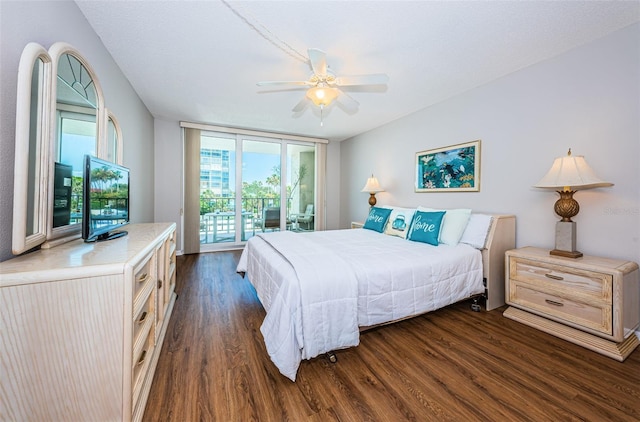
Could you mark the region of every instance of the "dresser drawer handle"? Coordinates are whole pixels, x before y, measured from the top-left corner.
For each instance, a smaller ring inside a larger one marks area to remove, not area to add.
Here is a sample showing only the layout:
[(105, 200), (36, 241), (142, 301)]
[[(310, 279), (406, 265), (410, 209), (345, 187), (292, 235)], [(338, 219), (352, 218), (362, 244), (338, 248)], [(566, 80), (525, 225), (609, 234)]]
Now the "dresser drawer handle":
[(147, 351), (145, 350), (144, 349), (137, 363), (137, 366), (141, 365), (144, 361), (146, 356)]
[(144, 273), (137, 279), (138, 283), (140, 283), (144, 282), (149, 279), (149, 277), (148, 273)]
[(545, 274), (545, 277), (556, 280), (564, 280), (564, 278), (560, 276), (552, 275), (554, 274), (547, 274), (549, 273)]
[(564, 305), (563, 303), (547, 299), (545, 299), (545, 302), (551, 305), (555, 306), (559, 306), (559, 307)]
[(140, 317), (138, 321), (136, 322), (139, 324), (141, 324), (146, 320), (147, 316), (147, 312), (145, 311)]

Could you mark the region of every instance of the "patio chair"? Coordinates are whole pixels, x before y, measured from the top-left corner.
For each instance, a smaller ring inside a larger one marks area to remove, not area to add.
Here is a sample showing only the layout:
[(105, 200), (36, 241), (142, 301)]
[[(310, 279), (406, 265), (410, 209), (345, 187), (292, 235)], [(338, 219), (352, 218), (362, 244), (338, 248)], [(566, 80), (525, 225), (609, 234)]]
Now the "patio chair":
[(267, 207), (269, 208), (264, 208), (263, 213), (261, 224), (261, 228), (263, 232), (267, 229), (280, 229), (280, 207)]
[(309, 231), (312, 226), (314, 216), (313, 212), (314, 208), (314, 204), (308, 204), (304, 213), (305, 214), (300, 214), (296, 216), (296, 222), (298, 223), (298, 227), (300, 227), (300, 223), (304, 223), (305, 225), (305, 229)]

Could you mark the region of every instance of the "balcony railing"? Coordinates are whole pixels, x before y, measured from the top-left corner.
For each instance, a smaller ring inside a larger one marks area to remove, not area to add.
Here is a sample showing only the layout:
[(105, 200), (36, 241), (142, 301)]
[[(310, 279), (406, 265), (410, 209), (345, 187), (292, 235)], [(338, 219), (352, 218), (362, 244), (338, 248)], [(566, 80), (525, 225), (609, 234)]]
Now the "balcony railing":
[[(200, 197), (200, 215), (215, 212), (234, 212), (236, 208), (236, 203), (235, 198), (225, 197), (204, 198)], [(280, 207), (280, 197), (271, 198), (261, 197), (259, 198), (242, 198), (242, 208), (243, 212), (248, 212), (257, 217), (261, 216), (264, 209), (270, 207)]]
[[(200, 197), (200, 239), (202, 244), (210, 243), (231, 242), (235, 241), (235, 218), (236, 202), (235, 198), (222, 197), (204, 198)], [(272, 198), (264, 197), (258, 198), (242, 198), (241, 204), (242, 224), (240, 228), (241, 234), (241, 240), (247, 240), (254, 235), (259, 230), (263, 230), (262, 218), (264, 208), (280, 207), (281, 202), (279, 197)], [(287, 215), (289, 215), (289, 207), (287, 207)]]

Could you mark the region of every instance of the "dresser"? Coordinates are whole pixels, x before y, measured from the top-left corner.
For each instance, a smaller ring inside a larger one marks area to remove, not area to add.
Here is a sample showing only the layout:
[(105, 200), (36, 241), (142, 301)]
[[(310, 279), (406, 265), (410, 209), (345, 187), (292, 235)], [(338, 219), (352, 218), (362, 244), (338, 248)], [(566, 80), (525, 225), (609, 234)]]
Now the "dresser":
[(634, 332), (640, 325), (640, 286), (638, 266), (635, 262), (588, 256), (575, 259), (549, 255), (549, 250), (531, 247), (526, 247), (507, 251), (505, 262), (507, 279), (506, 286), (506, 303), (511, 306), (504, 312), (504, 316), (541, 330), (620, 361), (624, 360), (640, 343)]
[(2, 332), (0, 368), (0, 416), (5, 420), (36, 421), (138, 421), (142, 418), (158, 358), (175, 300), (176, 264), (175, 222), (126, 225), (127, 236), (103, 242), (85, 243), (80, 239), (49, 249), (41, 250), (0, 263), (0, 317)]

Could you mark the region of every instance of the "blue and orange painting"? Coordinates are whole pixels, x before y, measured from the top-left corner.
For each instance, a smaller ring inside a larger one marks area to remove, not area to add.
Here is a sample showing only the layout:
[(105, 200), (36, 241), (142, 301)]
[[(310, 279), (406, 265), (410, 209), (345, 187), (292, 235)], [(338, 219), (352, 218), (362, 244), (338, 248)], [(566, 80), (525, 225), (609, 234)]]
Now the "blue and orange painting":
[(469, 143), (435, 150), (421, 152), (416, 154), (416, 164), (417, 168), (416, 179), (416, 190), (421, 192), (432, 191), (444, 191), (448, 190), (459, 191), (478, 191), (478, 182), (476, 173), (478, 168), (476, 160), (479, 159), (479, 141)]

